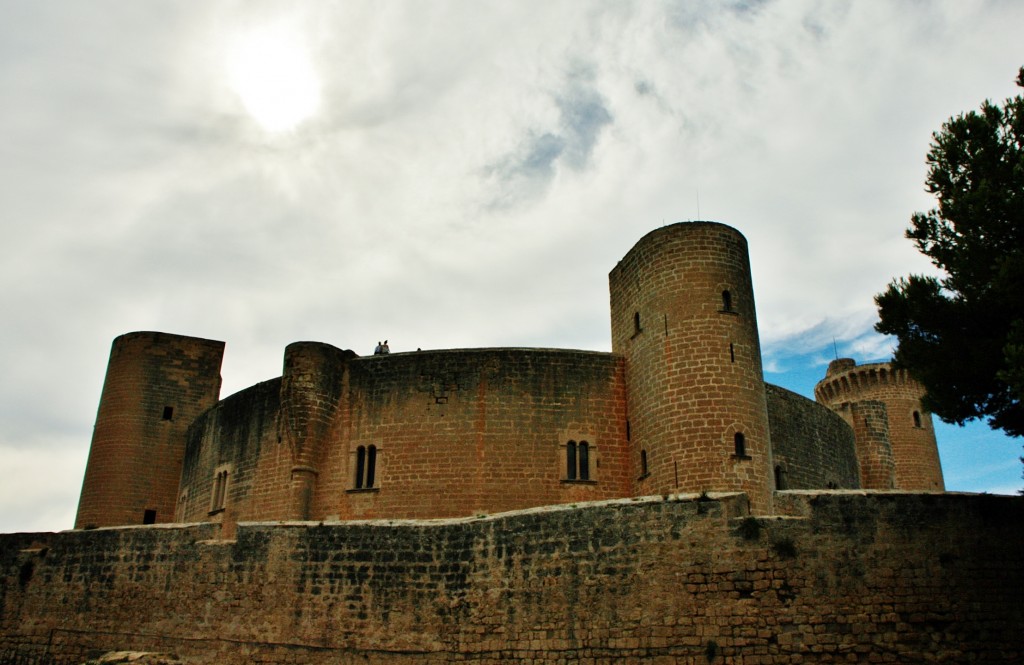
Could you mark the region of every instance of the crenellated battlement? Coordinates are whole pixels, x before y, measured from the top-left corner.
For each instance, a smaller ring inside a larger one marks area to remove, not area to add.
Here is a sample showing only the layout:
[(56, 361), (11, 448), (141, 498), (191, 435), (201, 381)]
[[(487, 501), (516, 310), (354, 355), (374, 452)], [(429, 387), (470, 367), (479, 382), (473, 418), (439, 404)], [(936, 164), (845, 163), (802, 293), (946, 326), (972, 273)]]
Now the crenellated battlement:
[(890, 363), (876, 363), (857, 365), (853, 359), (843, 358), (830, 363), (825, 378), (814, 387), (817, 401), (831, 408), (848, 420), (857, 435), (862, 481), (865, 487), (877, 489), (942, 490), (944, 485), (931, 416), (920, 406), (925, 388), (903, 368), (894, 368)]
[(922, 390), (920, 386), (907, 370), (894, 368), (888, 363), (871, 363), (857, 366), (853, 359), (846, 358), (833, 361), (829, 365), (825, 378), (815, 386), (815, 397), (820, 403), (831, 404), (855, 400), (868, 391), (887, 386), (903, 387), (920, 397)]

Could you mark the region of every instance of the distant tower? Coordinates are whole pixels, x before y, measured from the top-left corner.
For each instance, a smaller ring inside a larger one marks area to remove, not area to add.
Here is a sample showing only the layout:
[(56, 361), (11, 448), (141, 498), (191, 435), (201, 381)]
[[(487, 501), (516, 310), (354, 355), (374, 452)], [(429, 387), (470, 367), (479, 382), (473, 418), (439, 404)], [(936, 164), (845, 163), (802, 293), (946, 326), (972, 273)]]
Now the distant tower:
[(610, 273), (612, 350), (626, 358), (628, 433), (637, 461), (639, 494), (710, 491), (746, 491), (754, 511), (770, 512), (772, 496), (772, 465), (766, 400), (746, 239), (737, 230), (721, 224), (708, 222), (677, 223), (649, 233), (638, 242)]
[(168, 522), (173, 520), (188, 425), (202, 412), (217, 403), (220, 387), (220, 369), (224, 347), (224, 342), (153, 332), (133, 332), (114, 339), (100, 402), (75, 524), (76, 528)]
[(854, 427), (864, 489), (894, 489), (924, 491), (944, 491), (944, 484), (931, 415), (920, 406), (925, 389), (904, 370), (894, 368), (888, 363), (877, 363), (858, 366), (852, 358), (835, 359), (829, 366), (826, 377), (815, 386), (815, 396), (818, 402), (827, 405), (846, 419)]

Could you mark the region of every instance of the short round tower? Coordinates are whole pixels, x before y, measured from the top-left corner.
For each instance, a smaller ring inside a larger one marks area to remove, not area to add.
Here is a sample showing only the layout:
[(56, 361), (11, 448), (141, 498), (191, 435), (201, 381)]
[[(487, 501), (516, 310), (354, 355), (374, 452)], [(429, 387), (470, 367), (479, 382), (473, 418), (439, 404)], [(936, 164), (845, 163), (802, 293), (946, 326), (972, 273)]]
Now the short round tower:
[(173, 521), (188, 426), (201, 413), (216, 404), (220, 388), (220, 371), (224, 342), (153, 332), (133, 332), (114, 339), (99, 406), (75, 524), (76, 528), (168, 522)]
[(922, 408), (921, 399), (925, 392), (923, 386), (902, 369), (895, 369), (888, 362), (857, 365), (852, 358), (835, 359), (829, 366), (826, 377), (815, 386), (815, 399), (839, 413), (853, 426), (857, 442), (863, 487), (867, 489), (892, 489), (926, 491), (944, 491), (944, 484), (931, 415)]
[(765, 391), (746, 238), (732, 227), (710, 222), (690, 222), (669, 225), (645, 235), (610, 272), (612, 350), (625, 357), (628, 413), (627, 434), (632, 443), (638, 471), (638, 494), (711, 491), (746, 491), (754, 511), (771, 511), (772, 465)]

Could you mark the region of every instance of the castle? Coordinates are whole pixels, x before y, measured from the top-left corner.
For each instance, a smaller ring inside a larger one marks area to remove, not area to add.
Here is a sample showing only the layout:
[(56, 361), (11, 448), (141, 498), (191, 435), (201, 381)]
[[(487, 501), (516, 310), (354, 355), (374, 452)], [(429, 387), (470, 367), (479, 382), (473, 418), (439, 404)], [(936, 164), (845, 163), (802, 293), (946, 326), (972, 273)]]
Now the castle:
[(75, 528), (171, 522), (220, 522), (228, 532), (240, 521), (458, 517), (574, 502), (686, 492), (732, 491), (745, 493), (755, 513), (771, 514), (773, 491), (780, 489), (892, 489), (942, 491), (943, 481), (930, 416), (920, 408), (921, 387), (904, 372), (882, 364), (857, 367), (849, 359), (834, 362), (815, 393), (820, 405), (764, 381), (746, 239), (734, 229), (718, 223), (692, 222), (661, 227), (642, 238), (610, 272), (612, 353), (543, 349), (490, 349), (423, 351), (364, 357), (322, 343), (298, 342), (286, 348), (283, 375), (218, 401), (222, 342), (151, 332), (130, 333), (115, 339), (100, 404)]
[(825, 662), (1021, 662), (1024, 576), (1024, 498), (945, 493), (930, 417), (920, 406), (921, 387), (901, 369), (837, 358), (810, 400), (763, 381), (746, 241), (736, 229), (699, 221), (665, 226), (644, 236), (610, 272), (612, 353), (515, 348), (426, 351), (364, 357), (322, 343), (300, 342), (286, 347), (282, 375), (219, 399), (222, 342), (151, 332), (129, 333), (113, 342), (74, 531), (0, 535), (0, 665), (71, 665), (115, 649), (177, 653), (190, 664), (497, 664), (511, 660), (535, 663), (763, 664)]

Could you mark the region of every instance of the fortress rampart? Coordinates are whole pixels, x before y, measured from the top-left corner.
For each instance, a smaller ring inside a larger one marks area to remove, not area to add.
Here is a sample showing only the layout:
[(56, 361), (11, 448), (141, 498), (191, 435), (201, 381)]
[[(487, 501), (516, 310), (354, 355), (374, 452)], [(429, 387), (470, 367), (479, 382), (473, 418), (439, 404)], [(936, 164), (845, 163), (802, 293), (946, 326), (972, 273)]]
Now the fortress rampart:
[(800, 517), (750, 517), (742, 495), (652, 497), (540, 509), (458, 520), (240, 524), (234, 541), (219, 540), (213, 523), (0, 536), (0, 653), (50, 654), (57, 664), (80, 663), (90, 653), (122, 648), (176, 652), (192, 663), (488, 663), (513, 659), (541, 663), (589, 662), (768, 663), (847, 662), (1020, 662), (1024, 655), (1020, 633), (1024, 612), (1018, 593), (1024, 586), (1024, 500), (1012, 497), (848, 492), (779, 492), (775, 502)]

